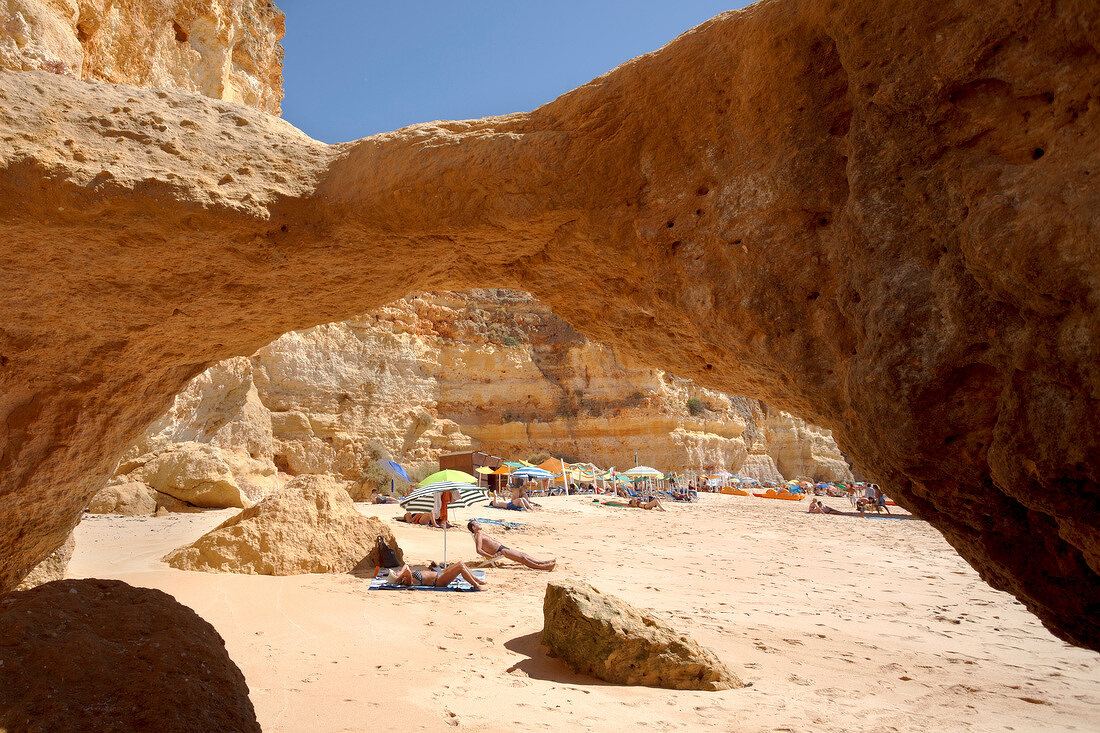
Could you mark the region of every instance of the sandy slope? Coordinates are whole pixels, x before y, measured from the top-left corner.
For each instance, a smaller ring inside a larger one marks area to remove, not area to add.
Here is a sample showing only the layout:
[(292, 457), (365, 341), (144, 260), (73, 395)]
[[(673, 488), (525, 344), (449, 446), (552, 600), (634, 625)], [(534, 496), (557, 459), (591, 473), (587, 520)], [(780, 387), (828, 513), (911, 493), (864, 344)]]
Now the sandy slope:
[[(216, 626), (247, 678), (261, 723), (269, 731), (392, 729), (413, 730), (482, 725), (486, 730), (606, 728), (828, 731), (955, 730), (1100, 730), (1100, 657), (1052, 638), (1013, 598), (990, 589), (925, 522), (807, 515), (804, 503), (706, 495), (697, 506), (671, 506), (667, 513), (597, 507), (586, 497), (541, 498), (544, 511), (527, 514), (477, 507), (456, 512), (459, 518), (486, 516), (528, 523), (521, 529), (498, 533), (506, 544), (560, 560), (552, 576), (574, 575), (660, 614), (710, 647), (753, 688), (715, 693), (617, 687), (572, 674), (540, 650), (541, 604), (547, 574), (512, 566), (488, 570), (491, 588), (482, 593), (367, 592), (365, 582), (352, 576), (264, 577), (202, 574), (170, 570), (158, 558), (222, 521), (232, 510), (156, 518), (87, 517), (77, 530), (77, 549), (69, 570), (73, 577), (111, 577), (168, 591)], [(441, 558), (443, 535), (438, 530), (395, 523), (395, 531), (411, 562)], [(473, 559), (472, 543), (463, 529), (449, 532), (450, 559)], [(398, 508), (359, 505), (364, 513), (392, 518)]]

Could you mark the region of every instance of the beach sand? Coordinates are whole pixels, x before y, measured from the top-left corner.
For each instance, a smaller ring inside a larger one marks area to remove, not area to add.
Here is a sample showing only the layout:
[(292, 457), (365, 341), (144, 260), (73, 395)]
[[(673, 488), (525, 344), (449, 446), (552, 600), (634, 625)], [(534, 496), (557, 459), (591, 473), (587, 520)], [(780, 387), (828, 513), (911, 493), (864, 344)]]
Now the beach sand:
[[(507, 545), (560, 561), (552, 574), (512, 565), (486, 571), (490, 585), (481, 594), (367, 590), (368, 582), (350, 575), (252, 576), (175, 571), (159, 561), (166, 551), (191, 541), (236, 511), (135, 518), (88, 514), (79, 526), (69, 576), (113, 578), (169, 592), (216, 627), (248, 682), (260, 722), (266, 731), (435, 730), (477, 726), (487, 731), (595, 729), (785, 731), (871, 731), (1100, 730), (1100, 655), (1057, 641), (1014, 599), (987, 586), (926, 522), (806, 514), (807, 503), (704, 494), (696, 505), (668, 503), (668, 513), (596, 506), (588, 496), (541, 498), (542, 511), (525, 513), (478, 507), (451, 511), (453, 522), (480, 516), (526, 523), (520, 530), (487, 529)], [(657, 614), (710, 648), (752, 687), (720, 693), (615, 686), (572, 673), (538, 645), (546, 580), (573, 576)], [(442, 559), (442, 531), (392, 522), (409, 563)], [(448, 560), (475, 560), (470, 534), (462, 527), (448, 531)], [(360, 504), (362, 513), (392, 519), (401, 508)], [(847, 500), (827, 499), (834, 508), (850, 509)]]

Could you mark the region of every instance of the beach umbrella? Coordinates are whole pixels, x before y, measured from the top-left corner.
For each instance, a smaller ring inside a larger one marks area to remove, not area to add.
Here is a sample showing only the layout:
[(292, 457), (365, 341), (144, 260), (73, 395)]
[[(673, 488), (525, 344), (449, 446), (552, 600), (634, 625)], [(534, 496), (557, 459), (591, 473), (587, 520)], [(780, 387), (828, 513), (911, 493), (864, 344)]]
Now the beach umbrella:
[[(434, 512), (437, 496), (444, 492), (450, 492), (451, 498), (446, 507), (465, 507), (489, 500), (489, 490), (463, 482), (449, 481), (443, 480), (419, 488), (400, 502), (407, 512)], [(444, 530), (443, 562), (446, 566), (447, 544), (447, 529), (445, 523)]]
[(391, 460), (383, 460), (379, 462), (383, 469), (391, 474), (391, 494), (395, 491), (394, 482), (394, 478), (400, 479), (407, 483), (412, 484), (407, 472), (402, 465)]
[(447, 481), (458, 483), (471, 484), (476, 484), (479, 479), (465, 472), (452, 469), (445, 469), (432, 474), (419, 482), (419, 487), (425, 487), (431, 484)]
[(544, 469), (536, 467), (524, 467), (513, 470), (510, 476), (533, 480), (546, 480), (554, 478), (554, 474)]
[(621, 474), (631, 477), (663, 478), (663, 474), (655, 469), (647, 466), (636, 466), (624, 472)]

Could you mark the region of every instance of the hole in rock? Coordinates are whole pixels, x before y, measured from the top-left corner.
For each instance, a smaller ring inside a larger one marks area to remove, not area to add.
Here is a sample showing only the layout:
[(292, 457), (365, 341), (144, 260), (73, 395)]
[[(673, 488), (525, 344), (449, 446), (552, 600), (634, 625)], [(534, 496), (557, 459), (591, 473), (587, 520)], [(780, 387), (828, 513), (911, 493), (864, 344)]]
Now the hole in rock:
[(174, 21), (172, 25), (176, 42), (187, 42), (189, 37), (188, 33), (183, 28), (178, 22)]
[(1037, 160), (1044, 156), (1045, 152), (1043, 148), (1036, 147), (1032, 152), (1032, 159)]

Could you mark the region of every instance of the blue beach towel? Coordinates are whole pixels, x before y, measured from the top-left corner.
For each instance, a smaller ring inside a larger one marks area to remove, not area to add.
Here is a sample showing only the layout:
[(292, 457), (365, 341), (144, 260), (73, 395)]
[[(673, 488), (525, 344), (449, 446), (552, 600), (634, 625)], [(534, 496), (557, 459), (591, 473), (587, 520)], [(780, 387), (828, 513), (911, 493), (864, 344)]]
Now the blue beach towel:
[[(423, 586), (408, 586), (388, 583), (388, 569), (380, 572), (371, 582), (369, 590), (407, 590), (430, 591), (465, 591), (474, 592), (475, 590), (465, 579), (458, 577), (445, 587)], [(480, 570), (472, 570), (473, 574), (479, 581), (485, 579), (485, 572)]]

